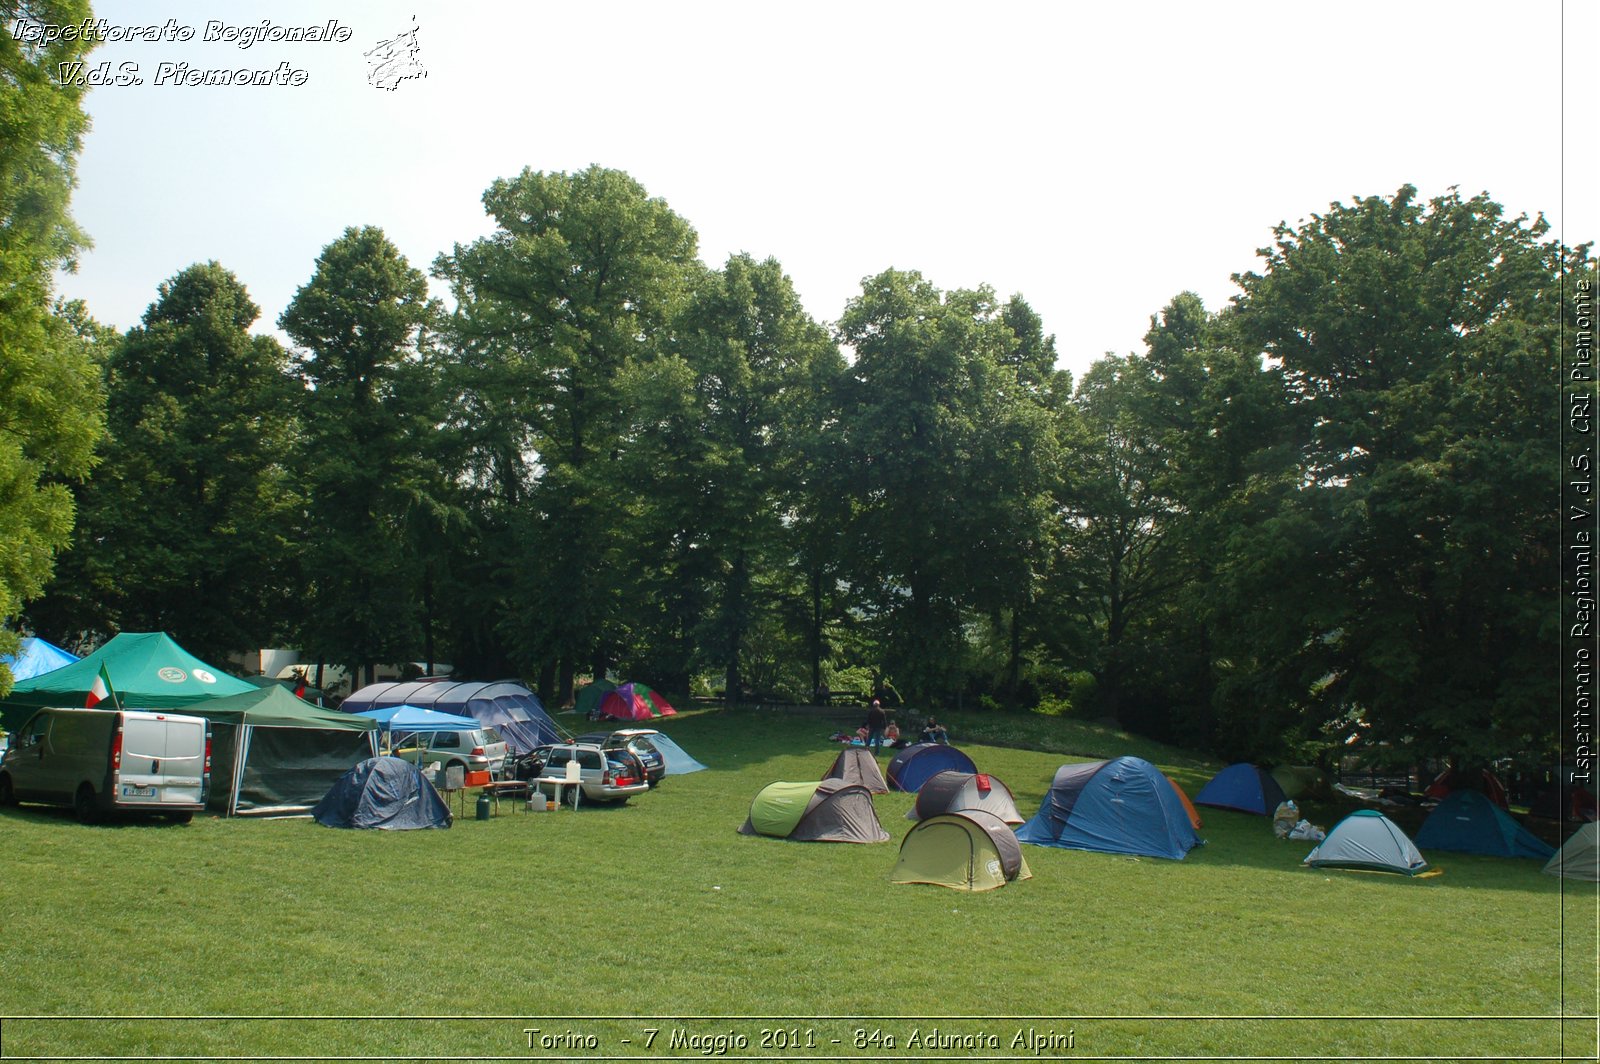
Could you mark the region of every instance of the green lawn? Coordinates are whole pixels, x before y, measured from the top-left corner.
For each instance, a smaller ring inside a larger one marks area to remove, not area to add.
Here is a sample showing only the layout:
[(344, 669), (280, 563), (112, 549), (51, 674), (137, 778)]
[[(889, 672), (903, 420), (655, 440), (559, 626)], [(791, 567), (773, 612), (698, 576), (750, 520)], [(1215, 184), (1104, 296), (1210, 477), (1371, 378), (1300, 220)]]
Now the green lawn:
[[(1539, 875), (1537, 862), (1428, 853), (1444, 874), (1431, 879), (1303, 870), (1308, 844), (1275, 840), (1266, 819), (1204, 809), (1206, 844), (1180, 863), (1024, 846), (1034, 878), (983, 895), (887, 883), (912, 796), (880, 795), (876, 809), (895, 842), (876, 846), (801, 844), (737, 834), (752, 796), (769, 781), (818, 779), (834, 757), (832, 717), (756, 711), (684, 714), (666, 730), (711, 770), (679, 778), (623, 807), (472, 819), (472, 804), (450, 832), (338, 832), (301, 820), (81, 826), (53, 810), (1, 812), (0, 1056), (437, 1056), (580, 1059), (602, 1056), (734, 1056), (987, 1059), (1042, 1054), (1126, 1060), (1161, 1055), (1594, 1059), (1597, 901), (1595, 888)], [(1063, 756), (1149, 755), (1193, 793), (1217, 766), (1104, 729), (1036, 718), (961, 719), (956, 743), (1011, 787), (1025, 816), (1033, 814)], [(1328, 827), (1342, 810), (1307, 804), (1305, 814)], [(975, 733), (1006, 746), (960, 741)], [(1052, 744), (1055, 754), (1008, 744)]]

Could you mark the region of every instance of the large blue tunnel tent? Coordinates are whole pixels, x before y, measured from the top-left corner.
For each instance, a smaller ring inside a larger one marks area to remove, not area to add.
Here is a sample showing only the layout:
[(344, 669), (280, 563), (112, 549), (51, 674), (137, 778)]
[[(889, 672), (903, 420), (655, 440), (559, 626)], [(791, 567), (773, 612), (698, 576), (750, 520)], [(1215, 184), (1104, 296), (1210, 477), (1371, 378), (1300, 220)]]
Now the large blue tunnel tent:
[(483, 682), (432, 679), (371, 684), (355, 692), (341, 704), (341, 710), (352, 713), (373, 709), (410, 705), (473, 718), (483, 727), (495, 727), (513, 754), (523, 754), (539, 746), (562, 741), (566, 737), (546, 712), (536, 695), (521, 684), (505, 681)]

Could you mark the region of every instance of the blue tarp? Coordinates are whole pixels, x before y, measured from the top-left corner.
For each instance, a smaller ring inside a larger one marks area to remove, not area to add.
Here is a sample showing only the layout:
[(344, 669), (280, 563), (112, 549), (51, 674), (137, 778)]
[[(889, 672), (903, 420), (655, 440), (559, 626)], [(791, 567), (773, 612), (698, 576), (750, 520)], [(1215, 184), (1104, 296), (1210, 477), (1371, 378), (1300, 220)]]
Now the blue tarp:
[(662, 754), (666, 761), (665, 774), (670, 775), (691, 773), (708, 768), (691, 756), (681, 746), (660, 732), (649, 736), (650, 741)]
[(1238, 763), (1229, 766), (1216, 774), (1193, 799), (1194, 804), (1271, 816), (1286, 799), (1284, 792), (1274, 777), (1266, 770), (1249, 763)]
[(1032, 844), (1104, 852), (1180, 859), (1202, 841), (1194, 830), (1187, 811), (1172, 783), (1153, 764), (1133, 756), (1107, 761), (1064, 765), (1059, 769), (1036, 815), (1016, 831), (1018, 840)]
[(443, 800), (414, 764), (394, 757), (376, 757), (361, 762), (337, 781), (310, 812), (318, 823), (332, 827), (401, 830), (451, 827), (453, 817)]
[(1523, 857), (1547, 860), (1554, 855), (1556, 849), (1534, 835), (1479, 791), (1456, 790), (1443, 800), (1423, 823), (1414, 841), (1419, 849), (1431, 849), (1509, 857)]
[(76, 662), (78, 657), (37, 637), (26, 637), (21, 640), (19, 652), (14, 656), (10, 655), (0, 656), (0, 661), (10, 666), (13, 680), (17, 681), (26, 680)]
[(411, 705), (474, 718), (480, 726), (492, 726), (499, 732), (513, 754), (523, 754), (539, 746), (561, 741), (564, 736), (532, 692), (519, 684), (508, 682), (457, 682), (446, 679), (373, 684), (358, 690), (345, 700), (341, 708), (351, 712), (402, 705)]
[(918, 743), (899, 751), (891, 761), (885, 773), (889, 789), (916, 793), (926, 781), (943, 770), (973, 773), (978, 771), (970, 757), (955, 747), (937, 743)]
[(353, 714), (374, 720), (386, 731), (436, 731), (469, 730), (481, 727), (476, 719), (409, 705), (401, 705), (361, 711)]

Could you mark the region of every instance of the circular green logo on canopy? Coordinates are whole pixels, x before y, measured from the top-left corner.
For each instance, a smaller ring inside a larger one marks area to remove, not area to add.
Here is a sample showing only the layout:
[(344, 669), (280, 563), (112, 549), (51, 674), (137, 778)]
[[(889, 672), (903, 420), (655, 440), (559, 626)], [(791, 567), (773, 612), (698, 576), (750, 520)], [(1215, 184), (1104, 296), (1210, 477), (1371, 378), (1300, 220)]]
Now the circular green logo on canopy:
[(167, 682), (176, 684), (184, 682), (188, 677), (184, 670), (174, 667), (166, 667), (159, 669), (157, 674), (160, 679)]

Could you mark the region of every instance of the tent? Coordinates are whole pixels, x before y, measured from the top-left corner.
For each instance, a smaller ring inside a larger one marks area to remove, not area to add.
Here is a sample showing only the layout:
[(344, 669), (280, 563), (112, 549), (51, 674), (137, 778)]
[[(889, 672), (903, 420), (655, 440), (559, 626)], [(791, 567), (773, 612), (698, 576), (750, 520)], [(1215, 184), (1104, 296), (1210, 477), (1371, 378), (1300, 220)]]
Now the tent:
[(1005, 783), (991, 775), (947, 770), (934, 774), (918, 791), (914, 806), (906, 815), (906, 819), (922, 820), (947, 812), (981, 810), (1009, 825), (1023, 824), (1025, 819), (1018, 810), (1011, 792)]
[(824, 780), (810, 783), (777, 782), (765, 787), (753, 801), (746, 822), (737, 830), (746, 835), (758, 834), (800, 841), (867, 843), (887, 842), (891, 837), (881, 826), (872, 803), (872, 794), (866, 787), (841, 780)]
[(574, 702), (574, 710), (585, 719), (591, 718), (597, 711), (600, 699), (607, 693), (615, 689), (616, 684), (604, 679), (598, 679), (584, 686), (577, 691)]
[(1418, 849), (1435, 849), (1507, 857), (1523, 857), (1547, 860), (1555, 854), (1555, 848), (1532, 834), (1508, 813), (1501, 809), (1486, 796), (1476, 791), (1456, 790), (1441, 802), (1423, 823), (1414, 840)]
[(1583, 825), (1572, 835), (1543, 868), (1545, 874), (1593, 882), (1600, 882), (1600, 824), (1591, 822)]
[(227, 815), (302, 812), (314, 805), (343, 774), (375, 753), (376, 725), (371, 721), (307, 704), (279, 685), (274, 685), (231, 697), (210, 700), (187, 707), (186, 712), (213, 722), (212, 783), (209, 807)]
[(937, 814), (922, 820), (902, 840), (898, 861), (889, 878), (892, 883), (925, 883), (972, 891), (991, 890), (1031, 875), (1016, 838), (1006, 823), (993, 815), (977, 808)]
[(657, 715), (665, 716), (677, 714), (675, 708), (651, 688), (639, 683), (626, 683), (602, 694), (595, 710), (599, 716), (622, 720), (648, 720)]
[(703, 770), (708, 767), (692, 757), (678, 744), (662, 733), (657, 732), (649, 737), (651, 742), (662, 754), (666, 760), (666, 770), (666, 775), (685, 774)]
[(907, 747), (897, 753), (890, 762), (886, 774), (889, 787), (894, 790), (915, 793), (932, 777), (942, 771), (951, 770), (971, 773), (976, 772), (976, 767), (968, 755), (954, 747), (937, 743), (918, 743)]
[(1190, 798), (1180, 785), (1170, 776), (1166, 776), (1166, 780), (1170, 783), (1183, 805), (1193, 827), (1198, 831), (1203, 825), (1202, 820)]
[(75, 662), (16, 684), (0, 707), (0, 724), (15, 729), (37, 708), (83, 706), (104, 665), (118, 704), (128, 709), (185, 709), (208, 699), (248, 693), (258, 688), (195, 658), (164, 633), (120, 633), (91, 654)]
[(1113, 760), (1063, 765), (1056, 774), (1037, 814), (1017, 831), (1018, 840), (1032, 844), (1104, 852), (1182, 859), (1190, 849), (1202, 842), (1172, 784), (1152, 763), (1132, 756)]
[(451, 827), (453, 818), (445, 802), (416, 766), (401, 759), (387, 756), (370, 758), (351, 769), (335, 783), (310, 812), (318, 823), (331, 827), (401, 830)]
[(1220, 770), (1193, 798), (1194, 805), (1202, 805), (1267, 816), (1272, 816), (1279, 805), (1287, 800), (1282, 787), (1269, 771), (1248, 763), (1237, 763)]
[(1277, 765), (1271, 771), (1272, 777), (1279, 785), (1288, 799), (1297, 799), (1303, 797), (1325, 797), (1331, 792), (1325, 772), (1313, 766), (1295, 765)]
[(17, 654), (0, 656), (0, 662), (9, 666), (14, 681), (26, 680), (50, 672), (79, 660), (77, 656), (36, 637), (23, 637)]
[(524, 754), (537, 747), (562, 741), (566, 736), (545, 711), (538, 698), (527, 687), (511, 682), (461, 682), (445, 679), (375, 683), (356, 691), (343, 702), (340, 709), (352, 713), (372, 709), (408, 705), (474, 718), (479, 726), (494, 727), (505, 741), (511, 754)]
[(410, 705), (400, 705), (360, 711), (346, 715), (364, 718), (372, 721), (381, 730), (393, 733), (402, 732), (472, 730), (480, 727), (479, 721), (473, 718)]
[(1412, 841), (1400, 828), (1378, 811), (1363, 808), (1342, 819), (1302, 862), (1310, 868), (1338, 868), (1390, 872), (1414, 876), (1426, 871), (1429, 867)]
[(1459, 770), (1456, 766), (1450, 765), (1436, 777), (1424, 791), (1424, 796), (1441, 800), (1457, 790), (1464, 789), (1481, 789), (1490, 800), (1502, 809), (1509, 810), (1509, 797), (1506, 787), (1494, 772), (1486, 768), (1481, 769), (1475, 774), (1470, 771)]
[(874, 754), (866, 747), (850, 747), (841, 751), (824, 777), (862, 785), (875, 794), (887, 793), (889, 789), (879, 768)]

